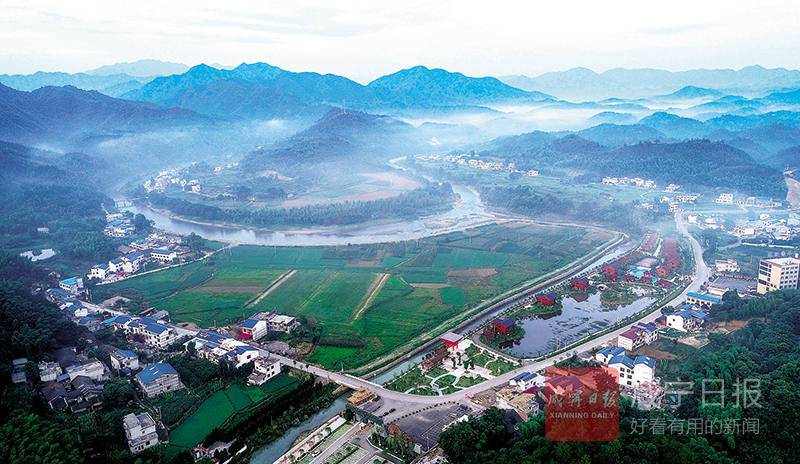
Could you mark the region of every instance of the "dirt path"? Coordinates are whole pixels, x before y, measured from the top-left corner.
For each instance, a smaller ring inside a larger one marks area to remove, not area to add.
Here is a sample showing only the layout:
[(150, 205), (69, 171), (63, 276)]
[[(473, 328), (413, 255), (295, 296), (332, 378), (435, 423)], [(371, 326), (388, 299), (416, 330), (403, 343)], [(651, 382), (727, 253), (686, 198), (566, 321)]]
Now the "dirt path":
[(315, 300), (318, 294), (320, 294), (340, 273), (340, 271), (336, 271), (331, 274), (306, 300), (298, 309), (297, 312), (301, 313), (308, 304)]
[(378, 273), (375, 279), (368, 289), (364, 298), (357, 307), (355, 315), (352, 319), (353, 322), (358, 319), (365, 309), (369, 307), (385, 284), (390, 274), (386, 273)]
[(251, 308), (255, 306), (265, 297), (287, 280), (297, 272), (297, 270), (292, 270), (285, 273), (270, 284), (264, 292), (256, 298), (253, 302), (246, 305), (247, 308)]
[(791, 203), (794, 208), (800, 206), (800, 183), (796, 180), (789, 177), (785, 177), (785, 181), (787, 185), (788, 189), (787, 200)]

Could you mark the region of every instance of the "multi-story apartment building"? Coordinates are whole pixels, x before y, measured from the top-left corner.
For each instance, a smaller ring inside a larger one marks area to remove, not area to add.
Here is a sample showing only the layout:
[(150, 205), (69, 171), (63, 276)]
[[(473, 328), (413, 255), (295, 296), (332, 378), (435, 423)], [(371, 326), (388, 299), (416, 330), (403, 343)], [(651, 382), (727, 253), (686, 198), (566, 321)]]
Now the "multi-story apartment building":
[(800, 259), (792, 257), (781, 258), (761, 259), (758, 274), (757, 293), (764, 294), (770, 291), (781, 289), (798, 289), (798, 274), (800, 271)]

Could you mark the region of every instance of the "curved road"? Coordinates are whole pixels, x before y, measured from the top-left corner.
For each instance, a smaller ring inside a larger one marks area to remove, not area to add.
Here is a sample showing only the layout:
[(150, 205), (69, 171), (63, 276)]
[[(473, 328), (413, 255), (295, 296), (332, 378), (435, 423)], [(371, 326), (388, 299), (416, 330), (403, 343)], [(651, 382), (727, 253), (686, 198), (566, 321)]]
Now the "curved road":
[[(519, 369), (499, 376), (495, 378), (452, 394), (440, 396), (426, 396), (414, 395), (393, 391), (371, 382), (351, 375), (331, 372), (324, 369), (276, 355), (284, 364), (291, 366), (355, 389), (363, 387), (375, 392), (396, 409), (394, 413), (386, 417), (387, 422), (403, 415), (417, 411), (425, 407), (448, 402), (461, 403), (466, 403), (466, 393), (474, 394), (492, 387), (501, 385), (507, 382), (520, 371), (536, 371), (544, 369), (570, 356), (569, 352), (564, 354), (538, 362), (529, 362)], [(671, 301), (666, 304), (676, 306), (684, 301), (687, 293), (696, 291), (705, 283), (709, 276), (709, 270), (703, 260), (701, 246), (688, 232), (681, 212), (675, 215), (677, 230), (688, 239), (692, 246), (696, 266), (693, 280), (682, 293)], [(630, 324), (626, 324), (617, 330), (572, 348), (570, 352), (582, 352), (612, 340), (629, 328)], [(658, 310), (638, 320), (644, 322), (653, 322), (661, 315)]]

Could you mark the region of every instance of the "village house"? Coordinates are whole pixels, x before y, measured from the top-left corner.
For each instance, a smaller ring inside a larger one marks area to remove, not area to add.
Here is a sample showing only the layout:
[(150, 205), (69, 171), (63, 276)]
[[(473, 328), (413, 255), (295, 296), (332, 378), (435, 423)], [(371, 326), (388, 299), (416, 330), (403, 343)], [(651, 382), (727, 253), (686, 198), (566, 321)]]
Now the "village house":
[(638, 356), (635, 361), (625, 355), (617, 355), (608, 362), (609, 367), (615, 368), (619, 373), (619, 385), (634, 387), (646, 382), (653, 382), (654, 376), (655, 360), (647, 356)]
[(654, 342), (658, 337), (658, 329), (657, 327), (647, 323), (638, 322), (629, 329), (618, 336), (617, 341), (618, 346), (627, 350), (632, 351), (646, 344), (648, 345)]
[(173, 251), (161, 249), (155, 250), (150, 250), (150, 257), (154, 260), (164, 264), (172, 263), (174, 259), (177, 259), (177, 252)]
[(509, 385), (516, 386), (518, 390), (525, 391), (535, 387), (543, 387), (545, 384), (545, 377), (538, 373), (534, 373), (524, 372), (510, 379)]
[(273, 358), (268, 355), (266, 357), (260, 356), (254, 359), (254, 368), (253, 373), (248, 376), (248, 382), (255, 385), (261, 385), (277, 375), (281, 372), (281, 365), (278, 358)]
[(493, 326), (494, 330), (504, 335), (508, 335), (509, 331), (515, 326), (515, 322), (513, 318), (501, 319), (497, 318), (492, 321)]
[(581, 291), (585, 291), (589, 286), (589, 279), (586, 277), (579, 278), (572, 278), (570, 281), (570, 285), (576, 290)]
[(110, 353), (110, 360), (112, 368), (119, 370), (127, 368), (128, 369), (135, 370), (139, 368), (139, 359), (137, 354), (128, 350), (117, 350)]
[(738, 264), (735, 260), (731, 259), (725, 260), (715, 260), (715, 266), (717, 272), (740, 272), (741, 270)]
[(620, 347), (605, 347), (597, 352), (595, 355), (595, 359), (601, 363), (607, 365), (611, 359), (617, 356), (625, 354), (625, 349)]
[(545, 381), (545, 387), (551, 390), (555, 394), (561, 396), (561, 395), (570, 394), (581, 389), (584, 385), (578, 377), (569, 375), (557, 375)]
[(557, 299), (557, 295), (553, 292), (543, 293), (544, 292), (536, 294), (537, 303), (541, 303), (546, 306), (552, 306), (556, 303)]
[(138, 415), (131, 413), (124, 417), (123, 423), (130, 452), (136, 454), (148, 448), (155, 446), (159, 443), (155, 420), (146, 411)]
[(58, 376), (62, 374), (62, 370), (58, 363), (54, 362), (47, 362), (43, 361), (38, 363), (38, 367), (41, 381), (46, 382), (55, 381)]
[(185, 388), (181, 382), (179, 375), (172, 366), (166, 363), (155, 363), (147, 366), (133, 378), (148, 398), (152, 398), (169, 391), (173, 391)]
[(666, 326), (682, 332), (687, 332), (697, 330), (705, 321), (708, 317), (704, 311), (700, 311), (689, 305), (682, 305), (676, 312), (665, 315), (663, 319)]
[(268, 321), (250, 318), (243, 322), (241, 332), (239, 335), (240, 338), (246, 339), (259, 340), (268, 334), (269, 328)]
[(246, 363), (252, 361), (261, 355), (259, 350), (240, 341), (234, 339), (229, 336), (206, 330), (201, 330), (194, 338), (185, 344), (194, 343), (196, 354), (199, 358), (207, 359), (213, 363), (217, 363), (220, 359), (224, 359), (233, 363), (237, 368)]
[(703, 308), (709, 308), (715, 304), (720, 303), (721, 299), (717, 297), (697, 293), (693, 292), (689, 292), (686, 296), (686, 303), (699, 306)]
[(85, 292), (84, 286), (82, 278), (76, 276), (59, 282), (59, 288), (66, 292), (78, 295)]
[(166, 321), (150, 317), (123, 316), (121, 315), (109, 319), (103, 322), (103, 324), (111, 324), (114, 330), (123, 330), (127, 335), (141, 337), (142, 341), (148, 345), (162, 349), (167, 347), (178, 339), (179, 335), (173, 327), (166, 325)]

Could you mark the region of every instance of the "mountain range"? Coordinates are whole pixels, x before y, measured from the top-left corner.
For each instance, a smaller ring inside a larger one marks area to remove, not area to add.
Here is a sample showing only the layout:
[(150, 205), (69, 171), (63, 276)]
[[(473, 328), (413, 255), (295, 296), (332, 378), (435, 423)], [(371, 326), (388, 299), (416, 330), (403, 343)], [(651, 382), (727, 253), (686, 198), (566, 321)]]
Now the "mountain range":
[(755, 65), (736, 71), (729, 69), (700, 69), (676, 72), (654, 69), (632, 69), (616, 68), (600, 73), (581, 67), (561, 72), (549, 72), (536, 77), (521, 76), (502, 76), (498, 78), (509, 85), (525, 90), (534, 90), (554, 95), (572, 101), (595, 101), (612, 97), (631, 98), (643, 98), (672, 93), (688, 86), (694, 86), (720, 91), (727, 94), (738, 94), (756, 96), (789, 88), (800, 88), (800, 71), (781, 68), (768, 69)]

